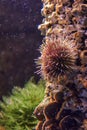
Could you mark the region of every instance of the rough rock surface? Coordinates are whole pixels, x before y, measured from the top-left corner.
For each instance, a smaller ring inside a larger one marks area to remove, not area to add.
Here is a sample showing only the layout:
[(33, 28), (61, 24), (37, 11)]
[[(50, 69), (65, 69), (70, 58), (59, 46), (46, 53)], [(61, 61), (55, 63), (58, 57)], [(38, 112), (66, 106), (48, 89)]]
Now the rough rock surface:
[(37, 72), (40, 73), (46, 81), (47, 82), (44, 100), (37, 106), (34, 112), (34, 113), (39, 121), (38, 126), (37, 124), (36, 130), (87, 130), (87, 0), (42, 0), (43, 2), (43, 8), (41, 12), (44, 17), (43, 22), (39, 27), (42, 33), (45, 37), (43, 40), (43, 44), (40, 49), (41, 55), (38, 59), (37, 61), (39, 69), (41, 69)]

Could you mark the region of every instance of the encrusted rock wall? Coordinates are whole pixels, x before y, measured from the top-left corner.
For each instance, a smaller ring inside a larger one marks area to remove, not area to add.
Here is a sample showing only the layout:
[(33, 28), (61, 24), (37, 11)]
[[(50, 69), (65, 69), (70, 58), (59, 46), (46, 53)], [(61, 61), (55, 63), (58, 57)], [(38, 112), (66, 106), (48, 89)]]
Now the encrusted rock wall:
[(87, 130), (87, 1), (85, 0), (42, 0), (43, 4), (43, 8), (41, 12), (44, 17), (43, 22), (39, 27), (39, 28), (44, 36), (45, 35), (42, 46), (40, 48), (41, 55), (38, 59), (37, 62), (39, 70), (37, 71), (46, 81), (46, 88), (44, 100), (37, 106), (34, 112), (35, 115), (39, 121), (38, 125), (36, 126), (36, 130)]

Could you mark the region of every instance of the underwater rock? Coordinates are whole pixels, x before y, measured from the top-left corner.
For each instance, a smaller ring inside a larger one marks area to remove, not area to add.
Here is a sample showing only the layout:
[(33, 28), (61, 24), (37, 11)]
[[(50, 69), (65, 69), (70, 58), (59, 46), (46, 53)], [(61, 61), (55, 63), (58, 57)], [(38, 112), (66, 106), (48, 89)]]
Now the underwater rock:
[(39, 74), (45, 79), (47, 83), (46, 82), (45, 98), (49, 97), (49, 103), (45, 105), (45, 101), (44, 104), (43, 110), (44, 120), (42, 125), (41, 123), (41, 130), (87, 130), (87, 1), (85, 0), (42, 0), (43, 4), (42, 14), (45, 18), (43, 19), (42, 23), (39, 27), (39, 30), (40, 28), (42, 34), (45, 35), (42, 46), (40, 47), (40, 51), (41, 55), (38, 59), (37, 61), (39, 70), (38, 71)]

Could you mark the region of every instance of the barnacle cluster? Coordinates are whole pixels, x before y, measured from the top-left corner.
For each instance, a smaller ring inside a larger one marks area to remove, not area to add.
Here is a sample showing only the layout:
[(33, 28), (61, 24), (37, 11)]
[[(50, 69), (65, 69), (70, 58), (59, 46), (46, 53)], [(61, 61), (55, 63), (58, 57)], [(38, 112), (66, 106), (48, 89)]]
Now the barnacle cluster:
[(40, 48), (41, 55), (38, 59), (37, 61), (39, 70), (38, 71), (44, 78), (46, 81), (46, 87), (44, 100), (37, 106), (34, 112), (35, 115), (39, 121), (39, 122), (36, 127), (36, 130), (87, 130), (87, 0), (42, 0), (43, 4), (43, 7), (41, 11), (42, 15), (44, 18), (41, 25), (39, 25), (39, 29), (41, 30), (41, 34), (45, 36), (43, 40), (43, 43)]

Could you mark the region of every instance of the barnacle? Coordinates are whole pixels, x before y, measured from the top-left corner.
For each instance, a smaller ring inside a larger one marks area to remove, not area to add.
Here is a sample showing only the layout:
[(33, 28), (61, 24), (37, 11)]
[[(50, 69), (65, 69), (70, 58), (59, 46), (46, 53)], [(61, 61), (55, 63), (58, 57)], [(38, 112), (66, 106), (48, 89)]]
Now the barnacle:
[(82, 64), (87, 64), (87, 50), (83, 50), (80, 55), (81, 60)]
[(47, 120), (51, 119), (55, 119), (56, 114), (57, 114), (60, 109), (61, 104), (59, 104), (56, 102), (51, 102), (53, 103), (49, 103), (44, 109), (44, 113), (45, 117)]
[(43, 121), (39, 121), (36, 127), (36, 130), (41, 130), (44, 122)]
[(38, 120), (43, 121), (44, 117), (44, 113), (43, 112), (44, 108), (48, 103), (49, 105), (49, 97), (47, 97), (35, 108), (34, 113), (35, 117), (36, 116)]
[(54, 119), (49, 120), (45, 121), (43, 125), (42, 130), (60, 130), (58, 126), (58, 124), (56, 120)]
[(65, 116), (60, 122), (59, 127), (60, 125), (61, 130), (65, 130), (65, 128), (68, 130), (77, 130), (80, 123), (76, 118), (72, 117), (69, 115), (67, 116)]

